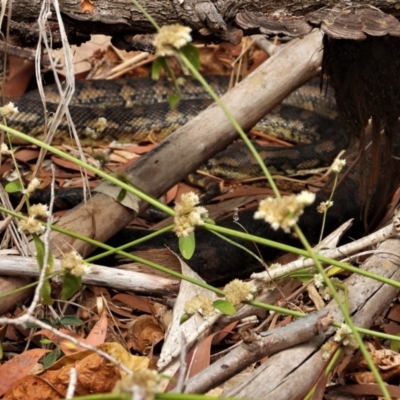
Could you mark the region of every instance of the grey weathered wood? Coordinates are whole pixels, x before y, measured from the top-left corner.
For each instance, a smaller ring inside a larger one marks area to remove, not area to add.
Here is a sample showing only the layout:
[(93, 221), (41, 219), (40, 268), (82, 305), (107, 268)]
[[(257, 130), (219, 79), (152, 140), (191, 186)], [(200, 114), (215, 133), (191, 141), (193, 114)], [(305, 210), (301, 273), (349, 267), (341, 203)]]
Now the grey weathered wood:
[[(250, 399), (271, 398), (275, 400), (291, 399), (295, 400), (303, 398), (323, 369), (325, 363), (322, 359), (320, 347), (325, 340), (317, 338), (309, 342), (284, 351), (273, 356), (245, 379), (239, 386), (224, 395), (228, 397), (246, 398)], [(357, 327), (369, 328), (375, 320), (397, 295), (398, 289), (359, 275), (354, 274), (345, 281), (349, 291), (350, 314)], [(362, 268), (376, 274), (399, 281), (400, 277), (400, 264), (399, 257), (391, 254), (398, 254), (400, 240), (398, 236), (382, 243), (378, 248), (378, 253), (366, 261)], [(341, 313), (333, 300), (326, 308), (335, 321), (342, 321)]]
[[(132, 271), (95, 265), (91, 265), (90, 272), (82, 276), (82, 280), (83, 284), (109, 287), (115, 289), (126, 291), (132, 291), (139, 293), (162, 295), (175, 294), (178, 292), (180, 281), (175, 279), (170, 279), (158, 276)], [(40, 271), (38, 267), (37, 260), (33, 258), (14, 256), (4, 256), (0, 258), (0, 274), (7, 276), (7, 280), (0, 280), (0, 293), (4, 294), (8, 291), (15, 289), (15, 285), (11, 286), (13, 282), (18, 283), (20, 287), (29, 282), (26, 278), (38, 278)], [(26, 290), (10, 298), (15, 302), (27, 297)], [(0, 305), (0, 314), (6, 311), (10, 301), (3, 299)], [(55, 260), (54, 271), (60, 270), (61, 266), (60, 261)], [(29, 289), (30, 293), (33, 290)]]

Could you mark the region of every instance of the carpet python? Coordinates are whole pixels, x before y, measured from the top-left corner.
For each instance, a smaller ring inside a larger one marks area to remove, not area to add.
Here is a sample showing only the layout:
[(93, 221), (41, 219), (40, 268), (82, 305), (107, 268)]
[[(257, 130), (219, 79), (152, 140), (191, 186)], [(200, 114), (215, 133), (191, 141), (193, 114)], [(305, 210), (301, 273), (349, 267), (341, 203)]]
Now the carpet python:
[[(148, 141), (159, 141), (186, 123), (194, 116), (211, 104), (211, 100), (203, 87), (196, 80), (185, 77), (182, 86), (182, 99), (175, 109), (171, 109), (166, 99), (174, 86), (164, 77), (155, 82), (149, 78), (133, 78), (113, 80), (76, 81), (75, 92), (69, 107), (70, 113), (82, 145), (88, 145), (92, 140), (88, 138), (85, 132), (87, 127), (94, 127), (101, 116), (107, 119), (107, 128), (97, 136), (94, 145), (117, 141), (121, 143), (138, 143)], [(285, 147), (267, 148), (257, 143), (255, 145), (272, 174), (295, 175), (307, 174), (327, 167), (341, 151), (349, 146), (345, 128), (339, 120), (334, 99), (331, 93), (327, 95), (321, 94), (318, 84), (311, 83), (294, 92), (281, 104), (260, 121), (254, 129), (299, 144), (293, 147)], [(202, 169), (213, 175), (227, 179), (244, 179), (262, 176), (260, 168), (242, 142), (236, 142), (207, 162)], [(20, 113), (6, 119), (8, 126), (28, 134), (36, 138), (43, 138), (45, 120), (39, 92), (35, 91), (13, 100)], [(45, 87), (47, 114), (50, 119), (60, 100), (56, 84)], [(71, 137), (68, 123), (63, 118), (52, 141), (53, 144), (68, 143)], [(210, 76), (206, 78), (219, 96), (228, 90), (229, 78), (225, 76)]]

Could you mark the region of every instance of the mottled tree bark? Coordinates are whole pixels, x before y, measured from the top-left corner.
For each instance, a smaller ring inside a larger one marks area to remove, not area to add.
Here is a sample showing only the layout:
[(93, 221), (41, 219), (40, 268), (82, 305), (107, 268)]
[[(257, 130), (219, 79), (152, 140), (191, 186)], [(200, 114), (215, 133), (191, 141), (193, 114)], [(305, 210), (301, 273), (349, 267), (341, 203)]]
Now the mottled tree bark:
[[(349, 1), (298, 0), (290, 2), (279, 0), (217, 0), (213, 1), (181, 0), (164, 1), (154, 0), (142, 0), (141, 4), (160, 26), (179, 22), (192, 27), (194, 36), (209, 41), (227, 40), (237, 44), (243, 34), (248, 34), (257, 31), (271, 35), (287, 35), (291, 37), (302, 36), (309, 32), (312, 27), (321, 25), (322, 29), (327, 28), (327, 33), (341, 37), (360, 39), (360, 31), (364, 30), (360, 23), (360, 15), (368, 14), (367, 26), (378, 20), (373, 29), (368, 29), (368, 34), (379, 36), (386, 33), (400, 35), (400, 28), (396, 18), (399, 14), (400, 2), (378, 0), (354, 2), (355, 7), (349, 7)], [(93, 2), (77, 0), (58, 0), (71, 44), (78, 44), (88, 39), (90, 34), (101, 33), (113, 36), (116, 44), (120, 47), (128, 48), (137, 45), (138, 41), (131, 38), (137, 34), (150, 34), (155, 32), (155, 28), (130, 0), (109, 1), (105, 0), (97, 0)], [(11, 31), (13, 44), (29, 46), (36, 44), (35, 22), (40, 12), (42, 0), (22, 0), (13, 3)], [(58, 47), (55, 13), (48, 20), (54, 24), (50, 28), (53, 34), (54, 45)], [(372, 8), (377, 6), (384, 14)], [(390, 14), (386, 18), (384, 13)]]

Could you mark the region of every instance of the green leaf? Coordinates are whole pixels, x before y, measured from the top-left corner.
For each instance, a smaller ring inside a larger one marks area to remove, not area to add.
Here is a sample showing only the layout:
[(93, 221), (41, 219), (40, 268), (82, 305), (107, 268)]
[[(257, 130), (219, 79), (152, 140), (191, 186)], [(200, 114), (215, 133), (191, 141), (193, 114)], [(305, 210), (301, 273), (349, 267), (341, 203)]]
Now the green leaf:
[(43, 359), (43, 367), (46, 369), (53, 365), (57, 360), (61, 357), (62, 353), (58, 347), (53, 352), (46, 354), (44, 358)]
[(24, 189), (19, 181), (14, 181), (16, 182), (10, 182), (6, 184), (5, 189), (7, 193), (11, 193), (20, 192)]
[(399, 340), (391, 340), (390, 343), (390, 349), (398, 353), (400, 353), (400, 333), (397, 333), (399, 334), (394, 335), (399, 337)]
[(61, 325), (78, 326), (84, 326), (85, 324), (82, 320), (74, 316), (65, 316), (61, 318), (60, 317), (59, 321)]
[[(43, 242), (37, 234), (33, 234), (33, 238), (36, 250), (36, 256), (37, 260), (40, 270), (42, 270), (44, 265), (45, 247)], [(51, 296), (51, 285), (49, 280), (45, 279), (43, 282), (43, 285), (40, 292), (41, 303), (44, 305), (53, 305), (54, 301)], [(46, 272), (45, 277), (49, 276), (53, 267), (54, 263), (53, 257), (51, 252), (49, 252), (48, 259), (48, 265), (46, 268)]]
[(236, 313), (236, 309), (232, 304), (225, 300), (219, 299), (220, 300), (215, 300), (213, 303), (214, 308), (218, 309), (221, 312), (226, 315), (233, 315)]
[(61, 299), (63, 300), (67, 300), (69, 299), (82, 288), (82, 281), (81, 276), (77, 276), (72, 274), (68, 272), (67, 271), (64, 275), (63, 280), (63, 288), (61, 294)]
[[(37, 255), (36, 256), (39, 267), (42, 269), (44, 264), (45, 248), (45, 246), (43, 242), (38, 235), (34, 234), (32, 234), (36, 250)], [(54, 264), (54, 259), (52, 253), (49, 251), (47, 263), (47, 267), (46, 276), (48, 276), (51, 272), (53, 268)]]
[(192, 317), (193, 314), (184, 313), (181, 317), (180, 320), (180, 325), (181, 325)]
[(185, 237), (180, 237), (179, 240), (179, 249), (183, 257), (188, 260), (193, 256), (195, 249), (195, 237), (193, 232), (189, 236)]
[(167, 62), (165, 57), (157, 57), (153, 62), (152, 67), (151, 76), (153, 80), (158, 80), (160, 75), (160, 73), (163, 69), (167, 70)]
[(54, 300), (51, 296), (51, 288), (50, 281), (46, 279), (45, 281), (44, 279), (43, 285), (41, 289), (40, 294), (41, 303), (44, 305), (53, 305), (54, 301)]
[(126, 196), (127, 192), (126, 189), (121, 189), (117, 197), (117, 201), (119, 202), (123, 201)]
[(191, 44), (188, 44), (179, 49), (180, 53), (181, 51), (191, 63), (197, 71), (199, 70), (200, 66), (200, 60), (199, 51), (195, 46)]
[(44, 345), (52, 344), (53, 342), (50, 340), (46, 338), (44, 338), (40, 340), (40, 343)]
[(180, 95), (175, 93), (171, 93), (169, 94), (168, 95), (168, 102), (171, 109), (174, 109), (177, 105), (181, 99)]

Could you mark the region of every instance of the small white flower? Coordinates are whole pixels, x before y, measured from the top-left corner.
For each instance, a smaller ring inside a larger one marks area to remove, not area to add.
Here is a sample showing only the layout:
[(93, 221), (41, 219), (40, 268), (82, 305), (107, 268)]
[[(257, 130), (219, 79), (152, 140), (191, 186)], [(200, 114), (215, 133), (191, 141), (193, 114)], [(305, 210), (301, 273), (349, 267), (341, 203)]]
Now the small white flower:
[(293, 195), (280, 198), (266, 198), (260, 202), (258, 210), (254, 215), (254, 219), (263, 219), (271, 225), (272, 229), (276, 230), (279, 228), (283, 229), (286, 233), (290, 233), (290, 228), (294, 226), (297, 222), (299, 217), (303, 214), (303, 209), (315, 200), (315, 194), (311, 192), (303, 191), (296, 196)]
[(3, 143), (1, 143), (1, 146), (0, 151), (2, 155), (7, 155), (11, 154), (11, 152), (8, 147), (7, 144)]
[(334, 163), (332, 165), (332, 171), (336, 173), (342, 172), (341, 171), (346, 164), (346, 160), (344, 159), (335, 159)]
[(317, 289), (321, 288), (325, 285), (324, 280), (321, 274), (315, 274), (314, 277), (314, 284)]
[(40, 185), (40, 181), (36, 178), (35, 178), (31, 180), (31, 181), (28, 185), (27, 189), (23, 190), (22, 193), (28, 196), (30, 196)]
[(62, 269), (63, 268), (72, 274), (76, 276), (81, 276), (84, 274), (88, 273), (90, 270), (90, 265), (83, 261), (82, 257), (77, 253), (75, 251), (71, 251), (73, 252), (66, 253), (62, 259), (61, 262)]
[(175, 54), (176, 50), (184, 46), (192, 41), (190, 34), (191, 28), (183, 26), (179, 24), (174, 24), (161, 27), (153, 43), (156, 48), (156, 56), (169, 56)]
[(16, 114), (19, 112), (17, 107), (14, 106), (14, 103), (10, 102), (9, 103), (2, 107), (0, 107), (0, 115), (3, 117), (7, 117), (11, 115)]
[(323, 202), (321, 202), (319, 206), (318, 204), (317, 210), (319, 213), (323, 213), (327, 211), (329, 208), (333, 206), (333, 201), (328, 201), (330, 200)]
[(18, 226), (18, 230), (23, 233), (28, 234), (41, 234), (45, 229), (45, 228), (38, 220), (31, 216), (26, 219), (22, 220), (19, 221)]
[(341, 327), (337, 330), (335, 335), (334, 337), (334, 341), (343, 343), (342, 344), (342, 345), (347, 346), (349, 345), (354, 346), (355, 342), (352, 331), (348, 325), (344, 323), (342, 323)]
[(214, 309), (212, 300), (208, 297), (202, 295), (198, 295), (186, 302), (184, 309), (185, 313), (192, 315), (196, 312), (198, 312), (204, 316), (205, 317), (212, 316), (210, 315), (214, 314)]
[(208, 217), (208, 212), (206, 208), (199, 206), (195, 206), (199, 203), (199, 199), (198, 195), (192, 192), (188, 192), (181, 196), (181, 203), (176, 204), (175, 209), (176, 214), (174, 220), (175, 225), (174, 230), (178, 237), (186, 237), (193, 233), (195, 226), (200, 226), (204, 224), (203, 218)]
[(40, 204), (35, 204), (29, 207), (29, 215), (32, 217), (45, 217), (49, 215), (48, 207), (49, 206), (38, 203)]
[(297, 201), (305, 206), (311, 205), (315, 200), (315, 196), (316, 197), (315, 193), (307, 191), (301, 191), (301, 193), (296, 196)]
[(238, 279), (234, 279), (234, 280), (230, 282), (224, 287), (225, 297), (228, 302), (235, 306), (239, 304), (244, 301), (250, 301), (254, 299), (254, 295), (257, 290), (253, 283), (249, 282), (245, 282)]

